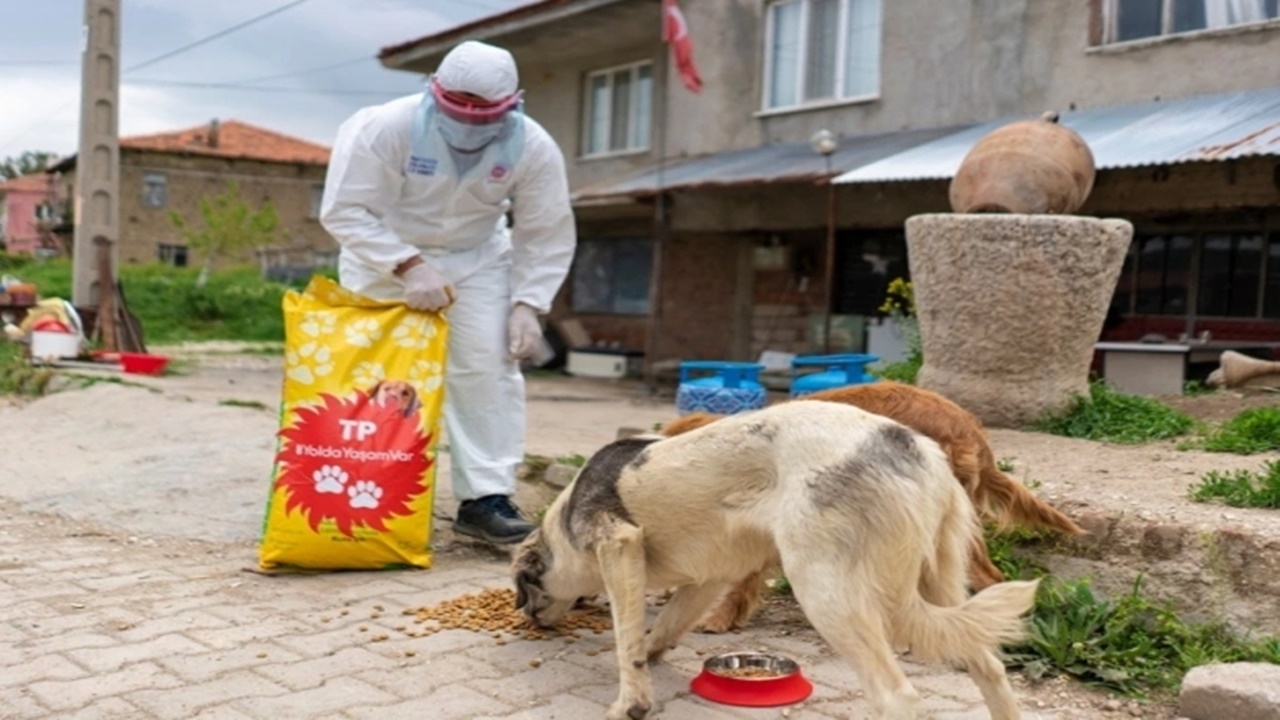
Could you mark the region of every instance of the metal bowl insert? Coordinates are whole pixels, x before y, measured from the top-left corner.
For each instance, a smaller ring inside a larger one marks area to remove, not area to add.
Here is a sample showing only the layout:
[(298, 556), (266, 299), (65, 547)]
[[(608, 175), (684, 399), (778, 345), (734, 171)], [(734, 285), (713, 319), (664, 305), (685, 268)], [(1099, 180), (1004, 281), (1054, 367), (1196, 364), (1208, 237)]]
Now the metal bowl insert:
[(704, 668), (709, 673), (737, 680), (774, 680), (796, 674), (799, 670), (798, 663), (784, 656), (759, 652), (734, 652), (714, 656), (705, 661)]

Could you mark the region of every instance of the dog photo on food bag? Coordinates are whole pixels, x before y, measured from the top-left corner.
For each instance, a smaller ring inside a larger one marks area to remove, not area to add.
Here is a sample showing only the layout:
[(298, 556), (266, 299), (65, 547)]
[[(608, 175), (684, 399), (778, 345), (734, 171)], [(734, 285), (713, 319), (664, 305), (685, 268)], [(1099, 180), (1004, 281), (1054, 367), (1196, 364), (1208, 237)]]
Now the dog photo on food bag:
[[(1038, 581), (997, 583), (966, 599), (966, 557), (981, 529), (972, 503), (952, 474), (946, 455), (936, 442), (892, 420), (842, 403), (799, 400), (725, 418), (674, 437), (638, 437), (617, 441), (598, 451), (548, 509), (540, 526), (516, 551), (512, 568), (519, 607), (534, 624), (550, 627), (580, 598), (606, 591), (613, 615), (620, 680), (619, 696), (606, 715), (612, 720), (642, 719), (653, 705), (648, 663), (660, 660), (728, 588), (775, 562), (780, 564), (808, 621), (855, 670), (876, 718), (916, 718), (920, 696), (896, 661), (893, 647), (906, 647), (923, 660), (966, 666), (995, 720), (1013, 720), (1021, 716), (997, 650), (1024, 637), (1023, 614), (1032, 607)], [(645, 591), (676, 588), (649, 633), (645, 634)]]

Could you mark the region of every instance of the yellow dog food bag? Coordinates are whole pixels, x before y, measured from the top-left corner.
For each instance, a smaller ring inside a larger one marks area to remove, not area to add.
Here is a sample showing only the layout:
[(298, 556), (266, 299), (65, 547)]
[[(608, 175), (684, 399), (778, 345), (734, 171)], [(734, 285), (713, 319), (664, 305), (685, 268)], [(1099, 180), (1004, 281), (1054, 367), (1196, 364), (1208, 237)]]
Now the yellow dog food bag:
[(280, 426), (272, 483), (259, 550), (261, 571), (363, 569), (431, 566), (430, 544), (448, 326), (439, 314), (413, 311), (400, 303), (376, 300), (348, 291), (327, 278), (315, 276), (303, 292), (289, 291), (283, 299), (286, 338), (285, 367)]

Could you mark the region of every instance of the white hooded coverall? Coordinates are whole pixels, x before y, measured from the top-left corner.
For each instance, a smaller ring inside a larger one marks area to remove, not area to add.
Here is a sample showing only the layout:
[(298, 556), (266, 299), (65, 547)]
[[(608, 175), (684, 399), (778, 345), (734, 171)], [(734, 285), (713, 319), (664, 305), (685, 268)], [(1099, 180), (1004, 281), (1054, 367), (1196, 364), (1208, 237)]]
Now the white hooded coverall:
[[(423, 93), (359, 110), (340, 127), (333, 148), (322, 202), (321, 223), (340, 245), (339, 275), (342, 286), (377, 299), (403, 299), (403, 282), (392, 273), (400, 263), (418, 254), (456, 287), (456, 302), (444, 311), (450, 327), (445, 383), (444, 418), (450, 451), (453, 489), (459, 501), (515, 492), (515, 471), (524, 454), (525, 412), (524, 381), (517, 362), (508, 358), (507, 322), (510, 311), (519, 302), (546, 314), (567, 273), (577, 244), (562, 152), (544, 128), (521, 113), (514, 114), (523, 128), (523, 147), (511, 168), (509, 147), (505, 154), (494, 143), (462, 164), (426, 163), (414, 156), (413, 127), (423, 108)], [(448, 89), (481, 95), (512, 94), (516, 91), (515, 64), (508, 53), (477, 43), (464, 43), (447, 56), (436, 76), (456, 83)], [(512, 228), (507, 227), (506, 211), (512, 210)]]

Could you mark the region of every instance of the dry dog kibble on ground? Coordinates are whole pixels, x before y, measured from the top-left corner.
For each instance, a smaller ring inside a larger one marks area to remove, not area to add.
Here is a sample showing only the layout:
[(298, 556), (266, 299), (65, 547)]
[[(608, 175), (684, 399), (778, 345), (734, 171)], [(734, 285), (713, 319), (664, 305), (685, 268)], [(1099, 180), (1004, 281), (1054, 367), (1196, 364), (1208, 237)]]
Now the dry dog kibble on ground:
[(504, 633), (532, 640), (546, 640), (556, 636), (572, 638), (577, 636), (577, 631), (590, 631), (597, 634), (611, 628), (611, 619), (607, 610), (590, 605), (568, 612), (554, 628), (546, 629), (534, 627), (528, 623), (523, 613), (516, 607), (514, 589), (488, 589), (479, 592), (468, 594), (427, 607), (405, 610), (403, 614), (414, 616), (414, 624), (435, 623), (436, 629), (465, 629), (470, 631), (492, 633), (496, 639)]

